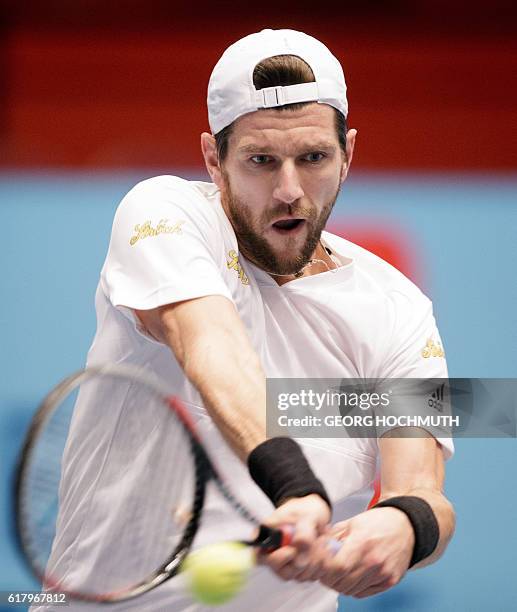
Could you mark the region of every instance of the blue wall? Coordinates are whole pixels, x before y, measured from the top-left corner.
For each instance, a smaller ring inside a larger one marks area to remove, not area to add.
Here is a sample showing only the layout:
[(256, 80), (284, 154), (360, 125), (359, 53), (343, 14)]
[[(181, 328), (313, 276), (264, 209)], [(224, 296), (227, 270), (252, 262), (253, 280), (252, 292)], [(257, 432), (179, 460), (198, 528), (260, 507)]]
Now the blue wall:
[[(12, 537), (9, 479), (23, 432), (31, 413), (47, 390), (65, 375), (82, 365), (95, 328), (93, 300), (98, 275), (108, 243), (113, 213), (120, 198), (134, 183), (151, 174), (147, 172), (119, 175), (83, 174), (0, 174), (1, 247), (3, 252), (1, 317), (2, 333), (0, 396), (0, 560), (0, 590), (34, 586), (16, 553)], [(517, 377), (517, 177), (381, 175), (352, 175), (342, 192), (333, 217), (341, 225), (370, 225), (407, 234), (417, 250), (424, 290), (432, 297), (445, 346), (451, 376)], [(342, 610), (464, 610), (475, 611), (516, 609), (517, 583), (515, 579), (517, 532), (515, 525), (517, 440), (459, 440), (456, 457), (448, 465), (447, 491), (459, 514), (457, 534), (441, 563), (410, 575), (390, 593), (363, 601), (343, 600)]]

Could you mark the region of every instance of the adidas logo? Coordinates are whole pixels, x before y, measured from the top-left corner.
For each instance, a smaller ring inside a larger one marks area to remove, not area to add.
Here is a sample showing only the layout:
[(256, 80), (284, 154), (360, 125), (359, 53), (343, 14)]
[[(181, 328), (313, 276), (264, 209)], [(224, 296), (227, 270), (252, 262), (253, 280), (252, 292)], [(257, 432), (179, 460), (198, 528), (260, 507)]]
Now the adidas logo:
[(443, 413), (443, 403), (445, 392), (445, 383), (440, 384), (436, 390), (432, 392), (428, 400), (428, 405), (430, 408)]

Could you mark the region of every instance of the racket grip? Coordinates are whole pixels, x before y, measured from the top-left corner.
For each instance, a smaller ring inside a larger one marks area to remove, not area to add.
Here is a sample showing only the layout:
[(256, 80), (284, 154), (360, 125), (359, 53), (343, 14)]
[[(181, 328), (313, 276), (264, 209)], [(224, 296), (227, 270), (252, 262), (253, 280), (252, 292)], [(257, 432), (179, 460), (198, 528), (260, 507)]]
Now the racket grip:
[(280, 547), (286, 546), (291, 543), (295, 533), (295, 528), (291, 525), (283, 525), (280, 529), (281, 534), (281, 538)]
[[(277, 549), (290, 544), (293, 540), (295, 534), (295, 530), (294, 526), (286, 524), (279, 528), (272, 528), (261, 525), (257, 537), (251, 541), (243, 541), (244, 544), (257, 547), (266, 553), (272, 552)], [(342, 545), (337, 539), (329, 539), (327, 546), (330, 553), (334, 556), (340, 549)]]

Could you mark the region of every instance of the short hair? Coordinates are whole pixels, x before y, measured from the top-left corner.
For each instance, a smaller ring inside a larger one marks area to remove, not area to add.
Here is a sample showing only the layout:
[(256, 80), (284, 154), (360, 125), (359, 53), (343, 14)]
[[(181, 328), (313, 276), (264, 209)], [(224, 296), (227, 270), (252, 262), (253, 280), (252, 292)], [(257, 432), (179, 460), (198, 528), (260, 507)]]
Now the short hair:
[[(278, 55), (266, 59), (257, 64), (253, 73), (253, 83), (257, 90), (271, 87), (292, 85), (311, 82), (315, 81), (314, 73), (308, 64), (298, 56), (292, 55)], [(233, 122), (215, 134), (216, 146), (219, 160), (224, 161), (228, 152), (228, 144), (235, 122)], [(347, 128), (345, 116), (335, 108), (335, 125), (340, 146), (346, 156), (346, 138)], [(310, 102), (301, 102), (274, 107), (278, 111), (295, 110), (306, 106)]]

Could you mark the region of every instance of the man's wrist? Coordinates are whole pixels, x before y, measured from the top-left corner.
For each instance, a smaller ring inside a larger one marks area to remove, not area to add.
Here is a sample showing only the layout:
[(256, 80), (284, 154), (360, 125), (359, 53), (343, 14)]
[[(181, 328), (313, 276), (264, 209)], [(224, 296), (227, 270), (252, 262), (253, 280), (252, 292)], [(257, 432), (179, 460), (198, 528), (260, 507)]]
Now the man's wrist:
[(248, 466), (251, 477), (273, 503), (277, 507), (289, 499), (302, 497), (312, 494), (317, 494), (331, 507), (331, 502), (322, 483), (314, 474), (303, 452), (298, 444), (290, 438), (284, 437), (277, 437), (265, 441), (255, 448), (248, 457)]
[(438, 545), (440, 534), (438, 522), (434, 513), (428, 502), (419, 497), (413, 496), (397, 496), (382, 501), (376, 504), (373, 508), (393, 507), (398, 509), (405, 513), (410, 522), (414, 532), (414, 542), (413, 553), (410, 561), (409, 568), (423, 560), (432, 554)]

